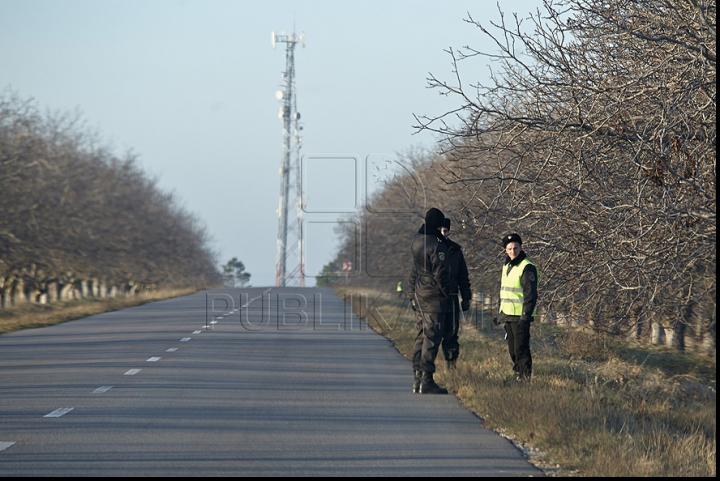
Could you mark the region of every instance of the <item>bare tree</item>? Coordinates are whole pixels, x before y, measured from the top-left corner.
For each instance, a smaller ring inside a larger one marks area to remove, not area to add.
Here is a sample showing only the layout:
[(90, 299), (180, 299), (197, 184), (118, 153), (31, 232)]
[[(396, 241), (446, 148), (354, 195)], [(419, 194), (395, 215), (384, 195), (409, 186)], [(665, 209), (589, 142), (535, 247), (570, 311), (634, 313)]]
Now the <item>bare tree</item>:
[[(715, 1), (625, 0), (610, 2), (595, 0), (546, 1), (543, 9), (523, 21), (516, 15), (510, 25), (503, 20), (487, 28), (470, 17), (466, 20), (495, 42), (499, 53), (485, 53), (467, 47), (458, 52), (450, 50), (455, 68), (454, 84), (431, 76), (429, 85), (460, 100), (458, 109), (435, 117), (418, 117), (418, 128), (442, 133), (446, 183), (473, 195), (462, 210), (476, 226), (475, 245), (482, 250), (502, 230), (520, 230), (539, 265), (545, 313), (555, 312), (610, 332), (647, 331), (651, 321), (670, 329), (675, 347), (683, 349), (685, 328), (708, 303), (715, 304), (716, 187), (715, 5)], [(459, 69), (460, 63), (488, 59), (499, 66), (488, 85), (464, 85)]]
[(103, 296), (110, 292), (133, 292), (165, 286), (208, 285), (219, 281), (215, 255), (207, 246), (209, 240), (204, 228), (196, 218), (178, 207), (172, 195), (160, 191), (155, 182), (137, 168), (133, 153), (119, 159), (98, 142), (96, 136), (85, 129), (78, 113), (40, 114), (35, 104), (8, 90), (0, 94), (0, 258), (0, 300), (2, 306), (28, 301), (50, 300), (72, 296)]

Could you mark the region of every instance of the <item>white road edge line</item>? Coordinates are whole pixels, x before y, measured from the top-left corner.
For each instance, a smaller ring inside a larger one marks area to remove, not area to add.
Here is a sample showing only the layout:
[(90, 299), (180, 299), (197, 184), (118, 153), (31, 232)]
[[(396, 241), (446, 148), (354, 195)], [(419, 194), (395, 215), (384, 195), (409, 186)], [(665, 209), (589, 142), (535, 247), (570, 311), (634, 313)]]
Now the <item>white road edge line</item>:
[(114, 386), (102, 386), (91, 392), (94, 393), (103, 393), (109, 391)]
[(186, 338), (183, 338), (179, 341), (182, 342), (187, 342), (192, 338), (188, 337), (184, 337)]
[(134, 375), (140, 372), (142, 370), (140, 369), (131, 369), (124, 374), (127, 375)]
[(165, 351), (167, 352), (174, 352), (178, 350), (178, 348), (170, 348)]
[(147, 358), (147, 362), (156, 362), (160, 360), (162, 358), (160, 357), (152, 357), (148, 359)]

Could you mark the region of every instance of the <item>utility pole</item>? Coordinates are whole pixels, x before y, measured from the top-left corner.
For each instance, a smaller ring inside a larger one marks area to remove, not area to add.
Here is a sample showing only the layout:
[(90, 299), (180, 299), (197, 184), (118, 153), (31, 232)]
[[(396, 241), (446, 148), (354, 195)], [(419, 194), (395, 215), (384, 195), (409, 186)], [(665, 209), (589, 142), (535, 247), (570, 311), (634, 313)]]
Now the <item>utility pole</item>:
[[(273, 31), (271, 35), (271, 42), (274, 50), (278, 43), (286, 43), (286, 68), (283, 74), (284, 83), (283, 90), (276, 91), (276, 97), (280, 103), (279, 116), (283, 122), (280, 196), (278, 214), (279, 218), (278, 229), (275, 285), (283, 287), (289, 284), (305, 287), (303, 254), (301, 230), (302, 214), (300, 159), (299, 152), (301, 144), (299, 120), (301, 115), (297, 112), (296, 102), (294, 52), (297, 43), (305, 44), (305, 33), (287, 35), (283, 33), (277, 34)], [(294, 204), (297, 210), (294, 218), (291, 218), (290, 207)], [(288, 265), (289, 260), (292, 264)]]

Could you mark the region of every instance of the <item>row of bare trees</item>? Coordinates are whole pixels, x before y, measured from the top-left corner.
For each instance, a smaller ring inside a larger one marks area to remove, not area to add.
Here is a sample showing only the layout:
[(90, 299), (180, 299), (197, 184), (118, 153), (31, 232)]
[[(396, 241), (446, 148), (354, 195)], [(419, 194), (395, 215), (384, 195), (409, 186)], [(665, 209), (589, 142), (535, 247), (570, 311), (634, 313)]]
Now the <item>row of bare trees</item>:
[[(543, 9), (523, 20), (519, 16), (486, 26), (470, 17), (466, 20), (497, 45), (495, 54), (467, 48), (449, 51), (455, 66), (451, 83), (431, 76), (430, 86), (459, 101), (458, 109), (433, 117), (418, 117), (418, 128), (442, 134), (441, 150), (422, 162), (408, 160), (413, 169), (383, 189), (388, 202), (408, 203), (414, 186), (423, 186), (423, 207), (434, 205), (452, 214), (478, 290), (490, 292), (496, 288), (500, 245), (498, 239), (507, 232), (518, 231), (526, 241), (524, 246), (541, 271), (541, 303), (544, 318), (588, 325), (602, 331), (665, 342), (682, 350), (688, 337), (714, 345), (716, 288), (716, 2), (707, 0), (548, 0)], [(489, 84), (464, 84), (460, 66), (488, 60), (493, 67)], [(420, 219), (406, 225), (396, 221), (370, 228), (374, 236), (383, 231), (405, 234), (395, 253), (407, 259), (407, 234)], [(383, 215), (369, 210), (360, 215), (369, 226)], [(391, 254), (386, 242), (370, 251)], [(382, 258), (379, 265), (396, 267), (391, 258)], [(365, 256), (372, 273), (372, 254)]]
[(6, 307), (25, 302), (42, 302), (77, 297), (133, 294), (139, 290), (219, 283), (215, 254), (208, 247), (208, 238), (203, 226), (177, 204), (172, 195), (163, 192), (138, 168), (134, 155), (117, 156), (98, 143), (93, 135), (84, 128), (78, 114), (41, 113), (35, 103), (8, 89), (0, 93), (0, 307)]

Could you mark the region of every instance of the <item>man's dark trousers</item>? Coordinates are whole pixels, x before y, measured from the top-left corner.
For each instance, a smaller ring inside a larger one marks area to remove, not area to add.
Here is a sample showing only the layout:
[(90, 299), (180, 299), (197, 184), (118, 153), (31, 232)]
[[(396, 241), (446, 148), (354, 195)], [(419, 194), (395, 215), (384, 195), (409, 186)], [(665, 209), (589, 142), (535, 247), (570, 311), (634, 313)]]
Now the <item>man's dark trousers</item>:
[(456, 302), (453, 302), (451, 311), (444, 313), (442, 349), (446, 361), (456, 361), (459, 355), (459, 343), (458, 339), (459, 329), (460, 307)]
[(443, 338), (443, 325), (442, 321), (446, 314), (444, 313), (424, 312), (419, 309), (416, 313), (418, 321), (417, 324), (417, 332), (413, 352), (413, 370), (434, 373), (435, 371), (435, 360)]
[(513, 362), (513, 369), (517, 375), (523, 378), (530, 378), (532, 371), (532, 359), (530, 349), (530, 320), (519, 320), (514, 322), (505, 322), (505, 328), (507, 335), (509, 353)]

